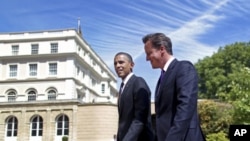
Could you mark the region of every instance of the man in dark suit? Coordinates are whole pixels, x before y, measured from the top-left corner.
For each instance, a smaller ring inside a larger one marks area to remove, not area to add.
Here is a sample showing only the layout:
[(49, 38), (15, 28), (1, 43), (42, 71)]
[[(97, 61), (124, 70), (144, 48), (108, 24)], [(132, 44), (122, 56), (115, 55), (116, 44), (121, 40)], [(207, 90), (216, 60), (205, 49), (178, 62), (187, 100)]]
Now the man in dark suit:
[(198, 81), (198, 76), (196, 71), (193, 65), (188, 61), (179, 61), (173, 57), (172, 48), (172, 44), (170, 39), (162, 33), (155, 33), (153, 34), (149, 34), (143, 37), (144, 48), (146, 55), (146, 60), (151, 62), (152, 68), (159, 68), (162, 70), (161, 75), (158, 81), (155, 94), (156, 130), (156, 136), (158, 141), (205, 141), (200, 125), (197, 109)]
[(117, 74), (122, 80), (123, 87), (120, 89), (118, 101), (118, 105), (119, 121), (118, 126), (117, 141), (153, 141), (154, 137), (152, 127), (151, 120), (150, 99), (151, 95), (150, 90), (144, 79), (133, 74), (132, 70), (134, 65), (131, 55), (124, 52), (120, 52), (115, 55), (114, 60), (114, 64), (115, 70)]

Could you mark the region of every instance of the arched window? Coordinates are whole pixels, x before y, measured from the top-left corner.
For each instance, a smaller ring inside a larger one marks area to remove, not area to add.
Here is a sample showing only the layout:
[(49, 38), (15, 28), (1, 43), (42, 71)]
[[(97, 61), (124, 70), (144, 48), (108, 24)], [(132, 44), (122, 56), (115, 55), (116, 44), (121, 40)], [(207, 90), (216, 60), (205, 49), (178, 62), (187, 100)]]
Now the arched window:
[(16, 101), (16, 93), (17, 92), (11, 91), (7, 94), (8, 100), (8, 102), (12, 102)]
[(56, 126), (57, 132), (57, 136), (60, 136), (69, 135), (69, 119), (66, 115), (63, 115), (59, 116), (56, 120)]
[(29, 91), (28, 94), (28, 101), (36, 101), (36, 92), (32, 90), (33, 91)]
[(36, 116), (32, 118), (31, 121), (31, 127), (30, 125), (31, 129), (31, 136), (42, 136), (43, 132), (43, 120), (41, 116)]
[(56, 91), (54, 90), (49, 90), (48, 93), (48, 100), (56, 100)]
[(6, 122), (6, 137), (16, 137), (17, 136), (18, 126), (18, 121), (16, 117), (12, 116), (13, 117), (8, 118)]

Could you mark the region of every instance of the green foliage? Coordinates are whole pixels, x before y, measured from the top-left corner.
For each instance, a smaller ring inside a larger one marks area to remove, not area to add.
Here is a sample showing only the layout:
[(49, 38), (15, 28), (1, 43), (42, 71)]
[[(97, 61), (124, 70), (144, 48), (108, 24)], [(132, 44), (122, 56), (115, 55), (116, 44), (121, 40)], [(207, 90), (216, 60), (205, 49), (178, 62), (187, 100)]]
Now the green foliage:
[[(228, 78), (231, 80), (231, 83), (221, 88), (222, 90), (218, 93), (219, 98), (228, 102), (232, 104), (233, 106), (234, 111), (232, 117), (233, 115), (234, 124), (250, 124), (250, 117), (249, 119), (250, 111), (250, 87), (249, 89), (250, 83), (250, 69), (245, 67), (246, 68), (242, 67), (243, 68), (238, 68), (230, 74)], [(226, 92), (223, 89), (227, 89), (228, 92)]]
[(62, 141), (68, 141), (68, 136), (63, 136), (62, 139)]
[(221, 132), (226, 133), (224, 134), (228, 133), (228, 130), (230, 125), (232, 121), (232, 119), (230, 115), (231, 110), (231, 105), (223, 103), (215, 102), (211, 100), (205, 100), (203, 101), (199, 101), (198, 106), (201, 123), (201, 127), (206, 137), (207, 136), (208, 138), (208, 135)]
[(215, 99), (219, 99), (232, 105), (232, 111), (233, 124), (250, 124), (250, 117), (249, 119), (250, 111), (250, 52), (250, 42), (248, 43), (237, 43), (220, 48), (217, 53), (213, 54), (211, 57), (207, 57), (202, 60), (199, 60), (197, 64), (195, 64), (200, 78), (199, 87), (200, 91), (199, 94), (201, 98)]
[(220, 132), (218, 133), (213, 133), (208, 135), (206, 139), (208, 141), (230, 141), (228, 140), (230, 139), (226, 138), (226, 134), (224, 132)]
[(233, 118), (234, 124), (245, 124), (249, 125), (250, 123), (250, 117), (249, 119), (250, 112), (250, 108), (249, 104), (250, 103), (246, 104), (243, 102), (239, 101), (235, 101), (234, 103), (233, 101), (234, 109)]
[(198, 61), (195, 65), (197, 69), (199, 77), (200, 77), (199, 88), (200, 89), (199, 94), (201, 98), (207, 98), (211, 99), (218, 98), (217, 94), (223, 90), (226, 94), (228, 91), (228, 89), (220, 89), (222, 88), (226, 88), (225, 86), (229, 85), (232, 81), (228, 77), (239, 68), (250, 67), (250, 42), (248, 43), (237, 43), (220, 48), (217, 53), (215, 53), (210, 57), (206, 57), (203, 59)]
[(237, 43), (220, 48), (217, 53), (215, 53), (210, 57), (206, 57), (202, 60), (200, 60), (194, 65), (197, 69), (198, 74), (200, 78), (199, 87), (199, 96), (202, 98), (214, 99), (218, 99), (222, 102), (228, 104), (222, 104), (217, 102), (207, 101), (203, 102), (199, 102), (199, 112), (201, 116), (201, 125), (204, 132), (206, 136), (208, 141), (215, 141), (213, 140), (222, 141), (227, 140), (225, 136), (227, 134), (230, 124), (250, 124), (250, 117), (249, 119), (250, 111), (250, 46), (250, 42), (248, 43)]

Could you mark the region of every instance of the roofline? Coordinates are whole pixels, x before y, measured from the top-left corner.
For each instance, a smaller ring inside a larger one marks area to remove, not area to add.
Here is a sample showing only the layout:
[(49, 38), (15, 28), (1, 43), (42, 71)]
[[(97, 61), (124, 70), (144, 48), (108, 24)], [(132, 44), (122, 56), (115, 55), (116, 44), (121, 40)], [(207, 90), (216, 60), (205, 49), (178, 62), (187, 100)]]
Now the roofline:
[(59, 29), (55, 29), (41, 30), (26, 31), (9, 32), (0, 32), (0, 34), (16, 34), (21, 33), (19, 34), (24, 33), (30, 33), (45, 32), (51, 32), (60, 31), (71, 30), (75, 30), (77, 33), (77, 30), (76, 29), (72, 27), (73, 28), (67, 28)]

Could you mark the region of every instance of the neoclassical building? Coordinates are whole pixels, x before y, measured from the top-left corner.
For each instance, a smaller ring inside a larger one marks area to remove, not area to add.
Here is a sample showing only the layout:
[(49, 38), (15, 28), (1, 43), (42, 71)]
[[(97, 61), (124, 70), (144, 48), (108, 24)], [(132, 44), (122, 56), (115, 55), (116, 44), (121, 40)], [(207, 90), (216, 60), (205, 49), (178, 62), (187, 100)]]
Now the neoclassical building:
[(116, 99), (117, 91), (116, 86), (117, 82), (115, 74), (111, 71), (102, 59), (96, 54), (78, 31), (74, 29), (65, 29), (61, 30), (41, 31), (10, 33), (0, 33), (0, 129), (0, 138), (6, 141), (61, 141), (64, 136), (68, 137), (68, 141), (110, 141), (117, 130), (117, 114)]

